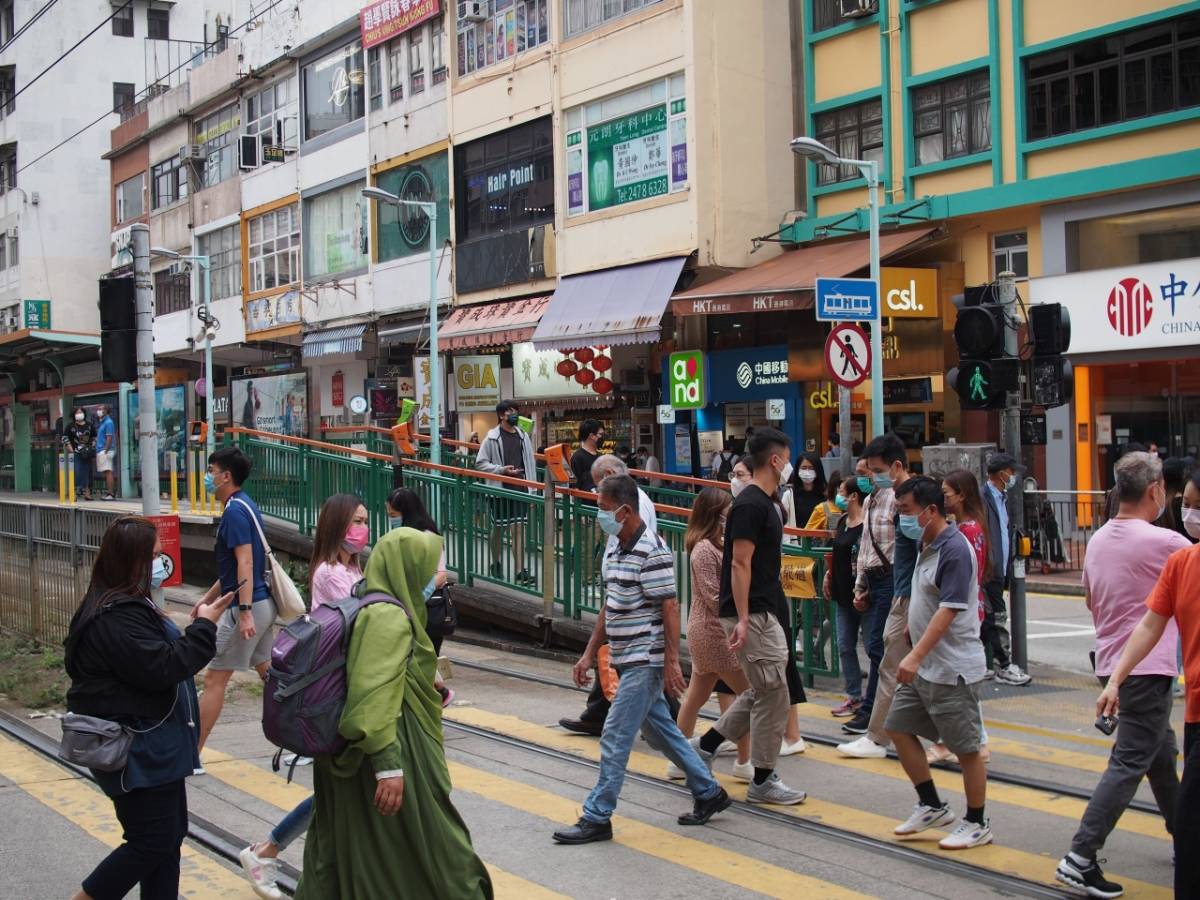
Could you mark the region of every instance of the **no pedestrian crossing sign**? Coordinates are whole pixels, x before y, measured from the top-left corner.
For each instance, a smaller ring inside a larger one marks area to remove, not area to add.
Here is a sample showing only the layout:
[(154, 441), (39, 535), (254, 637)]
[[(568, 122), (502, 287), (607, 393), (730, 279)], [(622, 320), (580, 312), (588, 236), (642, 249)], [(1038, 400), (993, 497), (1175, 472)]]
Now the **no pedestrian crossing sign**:
[(877, 318), (879, 307), (879, 292), (878, 283), (872, 279), (848, 278), (817, 278), (815, 288), (816, 320), (821, 321), (839, 322), (844, 321), (870, 321)]
[(871, 355), (869, 341), (865, 332), (857, 325), (850, 323), (843, 323), (835, 326), (831, 331), (825, 343), (824, 356), (826, 366), (831, 378), (843, 387), (852, 388), (862, 383), (868, 377), (871, 367)]

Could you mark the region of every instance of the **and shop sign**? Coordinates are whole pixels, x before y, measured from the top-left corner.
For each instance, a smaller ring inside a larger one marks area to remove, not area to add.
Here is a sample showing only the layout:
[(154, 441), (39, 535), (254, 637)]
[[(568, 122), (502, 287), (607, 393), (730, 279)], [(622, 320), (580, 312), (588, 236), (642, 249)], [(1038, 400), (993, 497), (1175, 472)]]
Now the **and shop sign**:
[(1157, 263), (1125, 266), (1074, 274), (1031, 279), (1030, 284), (1031, 301), (1035, 303), (1061, 303), (1068, 309), (1071, 319), (1070, 355), (1188, 347), (1193, 352), (1200, 339), (1200, 257)]
[(721, 315), (796, 310), (809, 308), (812, 304), (810, 295), (797, 291), (787, 291), (778, 293), (750, 294), (724, 297), (672, 300), (672, 313), (677, 316), (700, 315)]
[(367, 49), (383, 43), (419, 25), (441, 12), (439, 0), (379, 0), (361, 9), (360, 14), (360, 26), (363, 48)]
[(454, 376), (456, 391), (456, 409), (460, 412), (493, 412), (501, 399), (500, 378), (501, 358), (497, 355), (476, 355), (474, 356), (455, 356), (454, 361)]
[(709, 402), (722, 403), (762, 400), (793, 396), (789, 389), (788, 350), (786, 344), (760, 348), (747, 348), (718, 352), (709, 354), (708, 376), (709, 380)]
[[(595, 210), (647, 199), (668, 193), (671, 170), (671, 154), (668, 110), (666, 104), (627, 115), (586, 130), (587, 153), (588, 209)], [(569, 178), (568, 190), (573, 212), (582, 212), (583, 200), (581, 187), (583, 173), (573, 173)], [(686, 166), (685, 158), (678, 164)]]
[(883, 303), (882, 313), (883, 317), (906, 318), (938, 318), (940, 314), (938, 300), (938, 282), (937, 269), (884, 267), (881, 270), (881, 291)]
[(683, 351), (670, 354), (669, 360), (668, 382), (670, 405), (673, 409), (702, 409), (707, 403), (706, 379), (704, 355), (701, 351)]

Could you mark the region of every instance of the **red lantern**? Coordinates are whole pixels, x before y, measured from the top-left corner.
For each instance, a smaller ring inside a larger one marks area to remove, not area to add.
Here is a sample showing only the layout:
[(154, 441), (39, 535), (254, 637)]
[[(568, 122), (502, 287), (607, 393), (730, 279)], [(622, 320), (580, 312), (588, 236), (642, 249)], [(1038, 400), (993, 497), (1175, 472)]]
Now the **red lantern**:
[(592, 362), (592, 368), (596, 371), (602, 373), (607, 371), (612, 368), (612, 359), (603, 355), (598, 355)]
[(564, 377), (570, 379), (578, 370), (578, 366), (574, 361), (567, 359), (557, 363), (557, 372)]
[(586, 387), (594, 382), (596, 375), (589, 369), (583, 368), (574, 376), (577, 383)]
[(595, 352), (590, 348), (585, 347), (575, 351), (574, 357), (577, 361), (584, 364), (591, 362), (595, 356)]
[(592, 384), (592, 389), (598, 394), (605, 394), (611, 392), (613, 388), (613, 384), (611, 380), (605, 377), (598, 377)]

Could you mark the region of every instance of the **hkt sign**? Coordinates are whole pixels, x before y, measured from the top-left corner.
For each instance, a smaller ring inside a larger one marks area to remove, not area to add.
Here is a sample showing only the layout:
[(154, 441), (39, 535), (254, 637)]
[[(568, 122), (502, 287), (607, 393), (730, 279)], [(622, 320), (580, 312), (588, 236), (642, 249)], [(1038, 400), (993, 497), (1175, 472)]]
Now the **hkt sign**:
[(670, 405), (676, 409), (700, 409), (706, 405), (705, 376), (704, 358), (702, 351), (685, 351), (673, 353), (669, 358), (669, 379)]
[(1032, 279), (1030, 283), (1030, 300), (1035, 303), (1060, 302), (1069, 309), (1072, 324), (1070, 355), (1184, 347), (1195, 348), (1200, 342), (1200, 257)]

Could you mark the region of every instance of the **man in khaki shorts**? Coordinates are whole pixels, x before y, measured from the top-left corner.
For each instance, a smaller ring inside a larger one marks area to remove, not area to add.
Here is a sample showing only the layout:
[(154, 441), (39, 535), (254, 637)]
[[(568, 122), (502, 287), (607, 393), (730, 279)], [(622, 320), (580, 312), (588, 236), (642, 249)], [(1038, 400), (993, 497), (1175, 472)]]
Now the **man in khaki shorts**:
[(920, 476), (906, 480), (895, 492), (899, 531), (922, 543), (912, 580), (907, 626), (914, 646), (901, 662), (897, 672), (898, 687), (886, 720), (886, 729), (919, 798), (910, 817), (894, 829), (897, 835), (909, 835), (954, 822), (956, 816), (936, 792), (920, 737), (944, 743), (960, 759), (967, 802), (966, 814), (954, 831), (939, 842), (941, 849), (965, 849), (990, 843), (994, 837), (984, 814), (987, 770), (980, 754), (983, 729), (977, 686), (986, 673), (986, 660), (979, 636), (979, 593), (977, 557), (969, 540), (945, 516), (942, 486), (932, 478)]
[(105, 500), (115, 500), (115, 475), (114, 468), (115, 446), (115, 426), (111, 417), (111, 410), (106, 406), (100, 406), (97, 411), (96, 455), (95, 460), (96, 472), (103, 475), (105, 479), (105, 492), (101, 497)]

